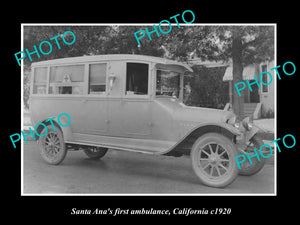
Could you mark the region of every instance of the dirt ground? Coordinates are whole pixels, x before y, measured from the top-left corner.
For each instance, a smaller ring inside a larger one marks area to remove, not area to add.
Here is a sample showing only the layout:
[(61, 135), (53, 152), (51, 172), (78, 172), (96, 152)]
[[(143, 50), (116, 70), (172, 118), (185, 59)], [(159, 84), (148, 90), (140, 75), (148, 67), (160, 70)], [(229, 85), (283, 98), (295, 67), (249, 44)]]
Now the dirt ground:
[(201, 184), (193, 171), (189, 157), (180, 157), (156, 156), (110, 150), (101, 160), (94, 160), (88, 159), (84, 152), (78, 151), (69, 152), (62, 164), (55, 166), (46, 164), (41, 157), (36, 143), (31, 141), (24, 143), (23, 170), (23, 193), (28, 194), (129, 194), (215, 194), (274, 194), (274, 164), (266, 164), (260, 172), (250, 177), (242, 176), (238, 176), (234, 182), (225, 188), (221, 189), (208, 187)]

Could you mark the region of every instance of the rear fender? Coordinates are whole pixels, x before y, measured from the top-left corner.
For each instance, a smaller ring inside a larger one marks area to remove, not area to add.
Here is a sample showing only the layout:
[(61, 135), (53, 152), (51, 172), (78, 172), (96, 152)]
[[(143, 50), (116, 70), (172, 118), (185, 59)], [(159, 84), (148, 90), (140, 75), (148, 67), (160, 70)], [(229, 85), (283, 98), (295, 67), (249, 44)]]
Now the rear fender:
[[(42, 123), (46, 125), (51, 125), (51, 120), (56, 129), (60, 129), (63, 134), (64, 140), (65, 142), (69, 141), (73, 141), (74, 139), (72, 133), (71, 125), (65, 126), (61, 126), (59, 123), (64, 124), (62, 125), (68, 124), (69, 121), (62, 117), (60, 117), (60, 123), (58, 121), (57, 118), (51, 119), (53, 118), (48, 118), (36, 124)], [(42, 131), (44, 127), (44, 126), (40, 124), (35, 128), (36, 132), (40, 134)], [(37, 141), (39, 137), (37, 135)]]

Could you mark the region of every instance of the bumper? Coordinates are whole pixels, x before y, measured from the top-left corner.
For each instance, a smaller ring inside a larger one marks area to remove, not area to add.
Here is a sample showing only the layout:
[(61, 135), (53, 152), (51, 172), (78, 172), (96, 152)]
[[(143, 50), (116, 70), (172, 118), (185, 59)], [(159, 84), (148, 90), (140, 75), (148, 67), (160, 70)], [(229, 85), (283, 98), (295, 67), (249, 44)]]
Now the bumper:
[(246, 150), (252, 137), (257, 134), (261, 132), (261, 129), (258, 127), (254, 125), (250, 131), (246, 130), (242, 125), (240, 128), (241, 135), (236, 137), (236, 146), (238, 151), (244, 154), (245, 152), (245, 148)]
[(250, 139), (256, 134), (262, 131), (261, 130), (258, 126), (253, 125), (252, 129), (250, 131), (246, 130), (243, 126), (240, 126), (239, 131), (240, 131), (242, 135), (241, 135), (237, 137), (237, 141), (241, 141), (245, 143), (249, 142)]

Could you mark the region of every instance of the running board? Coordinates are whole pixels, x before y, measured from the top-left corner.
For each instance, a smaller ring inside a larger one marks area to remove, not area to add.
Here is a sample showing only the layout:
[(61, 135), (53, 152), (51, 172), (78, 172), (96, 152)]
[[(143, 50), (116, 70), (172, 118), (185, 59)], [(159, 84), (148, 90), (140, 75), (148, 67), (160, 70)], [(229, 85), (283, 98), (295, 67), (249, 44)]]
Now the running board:
[(122, 137), (112, 137), (95, 135), (85, 134), (73, 133), (74, 141), (66, 141), (66, 143), (75, 144), (81, 145), (96, 146), (114, 149), (127, 151), (143, 153), (148, 154), (161, 154), (172, 147), (176, 143), (174, 142), (157, 140), (147, 139), (124, 138)]

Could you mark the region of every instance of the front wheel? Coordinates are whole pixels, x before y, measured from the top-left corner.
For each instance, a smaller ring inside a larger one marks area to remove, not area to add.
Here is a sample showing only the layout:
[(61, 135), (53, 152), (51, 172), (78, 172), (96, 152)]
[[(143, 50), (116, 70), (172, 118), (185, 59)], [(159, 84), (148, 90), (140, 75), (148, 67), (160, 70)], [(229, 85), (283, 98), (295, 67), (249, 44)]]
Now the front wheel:
[(220, 134), (216, 133), (208, 133), (198, 138), (194, 144), (191, 151), (191, 157), (193, 169), (195, 173), (203, 184), (213, 187), (224, 187), (228, 185), (234, 181), (238, 174), (238, 168), (235, 159), (237, 152), (235, 147), (231, 140), (224, 136)]

